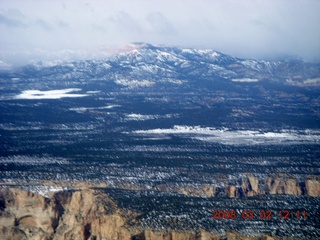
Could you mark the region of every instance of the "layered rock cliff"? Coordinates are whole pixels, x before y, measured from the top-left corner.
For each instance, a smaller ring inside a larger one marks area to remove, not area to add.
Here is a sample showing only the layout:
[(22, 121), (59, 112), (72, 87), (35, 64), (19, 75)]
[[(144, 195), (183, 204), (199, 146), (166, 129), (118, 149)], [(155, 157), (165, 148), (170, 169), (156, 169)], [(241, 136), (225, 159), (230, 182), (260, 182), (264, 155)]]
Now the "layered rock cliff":
[[(260, 195), (266, 195), (264, 194), (273, 195), (282, 194), (298, 196), (302, 195), (316, 197), (320, 196), (320, 181), (314, 175), (312, 179), (307, 179), (298, 181), (296, 177), (292, 176), (283, 175), (283, 176), (278, 175), (276, 176), (269, 176), (265, 178), (259, 178), (250, 174), (245, 174), (245, 176), (238, 179), (236, 183), (231, 183), (227, 181), (220, 181), (224, 184), (218, 183), (218, 185), (212, 184), (202, 184), (186, 186), (176, 189), (170, 189), (169, 191), (179, 192), (188, 196), (199, 196), (212, 197), (217, 196), (233, 198), (246, 197), (250, 197)], [(160, 187), (154, 186), (160, 191), (167, 191), (169, 190), (162, 186)]]
[(218, 187), (214, 185), (205, 184), (195, 187), (186, 187), (178, 191), (184, 194), (191, 196), (205, 196), (210, 197), (219, 195), (220, 196), (226, 196), (230, 198), (245, 197), (250, 197), (260, 195), (270, 194), (271, 195), (282, 194), (298, 196), (303, 195), (307, 196), (316, 197), (320, 196), (320, 181), (317, 179), (309, 179), (298, 181), (295, 177), (291, 176), (270, 176), (266, 178), (259, 179), (251, 174), (246, 174), (244, 178), (238, 179), (236, 184), (227, 182), (222, 186)]
[(102, 192), (88, 189), (79, 191), (66, 191), (57, 193), (50, 199), (19, 189), (1, 189), (0, 194), (1, 204), (2, 208), (0, 222), (1, 231), (0, 234), (0, 239), (55, 239), (59, 240), (76, 239), (131, 239), (131, 235), (127, 229), (123, 227), (125, 223), (132, 213), (122, 211), (117, 208), (116, 204), (105, 195)]
[(133, 239), (140, 240), (210, 240), (227, 239), (267, 240), (277, 239), (264, 235), (253, 237), (247, 237), (236, 233), (230, 232), (223, 236), (203, 230), (181, 230), (177, 231), (173, 230), (157, 230), (136, 228), (133, 223), (137, 221), (138, 213), (118, 208), (116, 203), (107, 196), (103, 191), (99, 190), (85, 189), (73, 191), (64, 191), (53, 194), (52, 198), (47, 198), (27, 191), (15, 188), (8, 189), (3, 187), (0, 191), (0, 239), (7, 240), (22, 240), (26, 239), (41, 240), (70, 240), (75, 239), (82, 240), (100, 240), (104, 239), (121, 240), (129, 240)]

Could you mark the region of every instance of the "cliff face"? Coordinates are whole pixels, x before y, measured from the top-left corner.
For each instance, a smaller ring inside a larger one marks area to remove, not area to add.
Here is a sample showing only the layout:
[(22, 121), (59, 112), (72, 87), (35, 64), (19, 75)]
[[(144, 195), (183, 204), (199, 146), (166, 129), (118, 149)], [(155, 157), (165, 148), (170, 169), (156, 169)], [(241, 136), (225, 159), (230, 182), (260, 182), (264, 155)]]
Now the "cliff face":
[(0, 222), (0, 239), (52, 239), (56, 240), (79, 239), (131, 239), (130, 235), (126, 229), (122, 227), (126, 221), (124, 213), (116, 207), (116, 204), (101, 192), (88, 189), (74, 192), (61, 192), (53, 195), (51, 199), (44, 198), (42, 196), (18, 189), (1, 189), (0, 193), (1, 205), (2, 208)]
[(53, 235), (56, 224), (57, 214), (49, 200), (35, 194), (18, 189), (1, 189), (0, 194), (0, 199), (2, 211), (1, 212), (0, 224), (1, 230), (0, 235), (0, 239), (49, 239), (49, 237)]
[[(7, 240), (23, 239), (44, 240), (48, 239), (55, 240), (87, 239), (92, 240), (106, 239), (119, 240), (129, 240), (133, 239), (140, 240), (202, 240), (222, 239), (219, 235), (202, 230), (196, 231), (185, 230), (181, 231), (162, 231), (133, 227), (138, 221), (138, 213), (118, 208), (117, 204), (105, 193), (101, 190), (95, 190), (88, 188), (80, 190), (58, 192), (50, 195), (52, 197), (48, 198), (17, 188), (2, 188), (0, 191), (0, 239)], [(218, 187), (208, 184), (195, 187), (187, 187), (177, 190), (180, 192), (192, 196), (225, 196), (230, 198), (243, 197), (247, 197), (264, 194), (306, 195), (314, 197), (320, 196), (320, 181), (315, 179), (308, 179), (303, 182), (299, 182), (293, 178), (281, 176), (269, 177), (266, 179), (259, 179), (251, 174), (247, 174), (235, 184), (227, 184), (223, 187)], [(227, 239), (267, 239), (272, 240), (271, 236), (249, 237), (245, 237), (235, 233), (227, 233)], [(165, 192), (169, 189), (163, 189)]]
[(307, 180), (306, 183), (306, 189), (308, 193), (309, 196), (315, 196), (313, 197), (320, 196), (320, 181), (314, 180)]
[(99, 239), (103, 238), (112, 239), (119, 239), (119, 236), (122, 236), (121, 239), (131, 239), (124, 236), (128, 235), (130, 237), (122, 227), (126, 223), (125, 213), (118, 209), (115, 203), (102, 193), (101, 192), (88, 189), (74, 192), (64, 192), (54, 195), (54, 204), (59, 213), (60, 219), (53, 238), (58, 240), (79, 239), (79, 235), (83, 239)]
[[(273, 195), (276, 194), (297, 195), (295, 196), (303, 195), (315, 197), (320, 197), (320, 180), (312, 180), (308, 179), (302, 182), (299, 182), (295, 179), (287, 177), (269, 177), (266, 179), (259, 180), (258, 178), (250, 174), (246, 174), (248, 175), (239, 181), (241, 182), (236, 186), (233, 184), (226, 184), (224, 188), (219, 188), (223, 196), (228, 196), (229, 198), (244, 197), (249, 197), (258, 195), (269, 194)], [(215, 191), (207, 195), (202, 191), (205, 194), (202, 194), (210, 197), (215, 196), (216, 189), (213, 185), (211, 189), (215, 189)], [(199, 190), (194, 192), (188, 192), (188, 195), (198, 196)]]
[[(162, 192), (178, 192), (188, 196), (203, 197), (217, 197), (215, 196), (232, 198), (249, 197), (260, 195), (269, 194), (273, 195), (280, 194), (293, 195), (298, 196), (302, 195), (314, 197), (320, 197), (320, 181), (318, 177), (313, 175), (305, 179), (298, 180), (298, 177), (290, 175), (277, 175), (261, 177), (254, 176), (253, 174), (248, 173), (241, 177), (231, 182), (228, 180), (227, 176), (223, 176), (220, 180), (217, 185), (213, 184), (208, 184), (188, 185), (181, 187), (163, 185), (154, 185), (155, 190)], [(130, 186), (126, 189), (138, 190), (137, 188)]]
[[(137, 213), (121, 210), (117, 206), (108, 196), (101, 191), (88, 189), (55, 193), (50, 199), (19, 189), (8, 189), (4, 188), (0, 190), (0, 239), (5, 240), (23, 240), (27, 239), (40, 240), (71, 240), (75, 239), (80, 240), (100, 240), (104, 239), (115, 240), (129, 240), (133, 239), (138, 240), (217, 240), (222, 238), (217, 235), (203, 230), (195, 231), (157, 231), (145, 229), (137, 229), (133, 227), (129, 227), (127, 223), (136, 221)], [(273, 240), (270, 236), (250, 237), (245, 237), (235, 233), (227, 233), (227, 239), (254, 239), (259, 240), (266, 239)]]

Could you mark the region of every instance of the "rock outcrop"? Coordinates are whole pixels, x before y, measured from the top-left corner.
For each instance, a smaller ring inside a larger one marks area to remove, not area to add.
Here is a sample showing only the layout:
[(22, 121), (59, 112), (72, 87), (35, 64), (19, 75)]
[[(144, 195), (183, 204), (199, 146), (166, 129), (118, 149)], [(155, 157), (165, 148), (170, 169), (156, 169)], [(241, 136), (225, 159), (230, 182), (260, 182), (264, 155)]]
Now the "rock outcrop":
[(268, 178), (267, 183), (267, 189), (270, 194), (280, 194), (297, 195), (301, 195), (302, 193), (301, 187), (299, 185), (294, 179), (287, 179), (287, 180), (276, 178)]
[[(1, 189), (0, 194), (0, 200), (2, 207), (6, 211), (1, 212), (0, 225), (1, 226), (0, 239), (49, 239), (53, 235), (56, 224), (55, 219), (58, 219), (56, 212), (48, 199), (36, 194), (18, 189)], [(12, 238), (6, 238), (7, 233), (11, 233)]]
[(272, 176), (264, 178), (259, 178), (250, 174), (246, 174), (236, 182), (229, 183), (223, 180), (223, 184), (218, 183), (218, 185), (223, 185), (218, 187), (213, 184), (206, 184), (188, 185), (178, 188), (176, 188), (164, 185), (154, 185), (155, 189), (162, 192), (178, 192), (188, 196), (203, 197), (227, 197), (231, 198), (248, 197), (267, 194), (273, 195), (278, 194), (294, 195), (296, 196), (303, 195), (315, 197), (320, 196), (320, 180), (314, 179), (308, 179), (300, 182), (293, 176)]
[(76, 239), (75, 236), (83, 236), (83, 239), (88, 239), (90, 236), (93, 240), (97, 238), (118, 239), (118, 236), (122, 236), (126, 235), (126, 231), (122, 227), (126, 221), (126, 217), (125, 213), (119, 210), (114, 202), (104, 194), (98, 191), (87, 189), (74, 192), (64, 192), (54, 195), (55, 204), (60, 211), (61, 218), (59, 220), (59, 224), (56, 229), (55, 239), (67, 240), (68, 239)]
[(131, 239), (131, 235), (128, 230), (122, 227), (125, 223), (128, 216), (132, 213), (119, 210), (114, 202), (101, 192), (89, 189), (78, 191), (70, 191), (55, 193), (51, 199), (19, 189), (4, 189), (0, 190), (0, 199), (2, 208), (0, 220), (0, 239), (42, 239), (64, 240), (71, 239)]
[(307, 192), (308, 195), (310, 196), (317, 197), (315, 196), (320, 196), (320, 181), (314, 180), (306, 180), (305, 184)]
[(218, 183), (219, 187), (213, 184), (208, 184), (188, 185), (178, 188), (162, 185), (154, 186), (156, 190), (163, 192), (178, 192), (188, 196), (203, 197), (227, 197), (231, 198), (248, 197), (267, 194), (273, 195), (278, 194), (294, 195), (296, 196), (303, 195), (315, 197), (320, 196), (320, 180), (316, 179), (307, 179), (299, 182), (294, 176), (278, 175), (280, 176), (271, 176), (264, 178), (259, 178), (250, 174), (246, 174), (236, 181), (228, 184), (228, 180), (223, 180), (222, 183)]
[(5, 240), (25, 240), (29, 239), (36, 240), (100, 240), (104, 239), (115, 240), (211, 240), (229, 239), (256, 240), (275, 239), (268, 236), (252, 237), (243, 236), (237, 233), (227, 233), (227, 236), (222, 237), (215, 233), (208, 232), (204, 230), (195, 230), (163, 231), (157, 230), (136, 228), (129, 224), (136, 221), (138, 214), (132, 211), (119, 209), (114, 201), (109, 198), (102, 190), (85, 189), (72, 191), (64, 191), (55, 193), (50, 199), (24, 190), (12, 188), (2, 188), (0, 191), (0, 239)]
[(191, 186), (187, 186), (183, 188), (178, 191), (179, 192), (183, 193), (184, 195), (191, 196), (202, 196), (211, 197), (215, 196), (216, 189), (214, 185), (204, 184), (203, 185)]
[(248, 197), (265, 194), (272, 194), (270, 195), (279, 194), (294, 195), (296, 196), (303, 195), (315, 197), (320, 197), (320, 181), (314, 179), (312, 180), (308, 179), (303, 182), (299, 182), (295, 179), (287, 177), (270, 177), (265, 180), (264, 179), (260, 180), (249, 173), (246, 177), (241, 180), (241, 185), (237, 187), (233, 184), (226, 185), (226, 195), (231, 198), (240, 197)]
[(233, 185), (231, 185), (229, 186), (227, 191), (228, 195), (229, 198), (233, 198), (236, 197), (236, 192), (237, 190), (235, 186)]
[(242, 187), (241, 185), (242, 194), (246, 196), (254, 196), (258, 194), (259, 194), (259, 182), (258, 178), (253, 176), (254, 175), (248, 174), (246, 179), (242, 179)]

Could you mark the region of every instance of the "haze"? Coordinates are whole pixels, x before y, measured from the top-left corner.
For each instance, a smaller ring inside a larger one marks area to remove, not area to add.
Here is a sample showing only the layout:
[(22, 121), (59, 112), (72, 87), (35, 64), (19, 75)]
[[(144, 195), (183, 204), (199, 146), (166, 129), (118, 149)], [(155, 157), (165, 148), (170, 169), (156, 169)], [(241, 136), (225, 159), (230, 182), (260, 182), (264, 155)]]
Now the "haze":
[(220, 1), (198, 0), (163, 0), (159, 1), (143, 0), (128, 0), (90, 1), (86, 0), (68, 1), (57, 0), (53, 1), (45, 0), (24, 1), (20, 0), (0, 0), (0, 65), (5, 66), (25, 64), (35, 60), (43, 60), (65, 58), (67, 51), (68, 59), (85, 57), (89, 50), (105, 46), (113, 48), (137, 41), (174, 46), (205, 48), (211, 48), (221, 52), (239, 57), (265, 59), (274, 59), (287, 56), (298, 56), (311, 61), (320, 61), (320, 1), (314, 0), (267, 0), (245, 1), (226, 0)]

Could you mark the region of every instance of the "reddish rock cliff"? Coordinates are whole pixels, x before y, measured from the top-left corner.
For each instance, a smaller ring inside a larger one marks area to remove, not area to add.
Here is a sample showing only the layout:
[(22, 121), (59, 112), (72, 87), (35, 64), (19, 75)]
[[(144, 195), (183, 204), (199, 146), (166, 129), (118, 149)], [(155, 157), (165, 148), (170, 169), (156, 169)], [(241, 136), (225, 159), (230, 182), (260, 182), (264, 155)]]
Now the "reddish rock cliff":
[[(133, 239), (140, 240), (218, 240), (222, 238), (216, 234), (202, 230), (196, 231), (185, 230), (179, 231), (164, 231), (145, 229), (130, 228), (126, 223), (129, 221), (135, 221), (137, 213), (126, 211), (119, 209), (114, 201), (101, 191), (97, 190), (86, 189), (75, 191), (68, 191), (55, 193), (50, 199), (19, 189), (8, 189), (4, 188), (0, 190), (0, 240), (24, 240), (28, 239), (37, 240), (75, 240), (100, 240), (104, 239), (117, 240), (129, 240)], [(260, 240), (264, 239), (273, 240), (270, 236), (251, 237), (247, 237), (234, 233), (227, 233), (227, 237), (222, 239)], [(256, 189), (253, 185), (251, 189)]]

